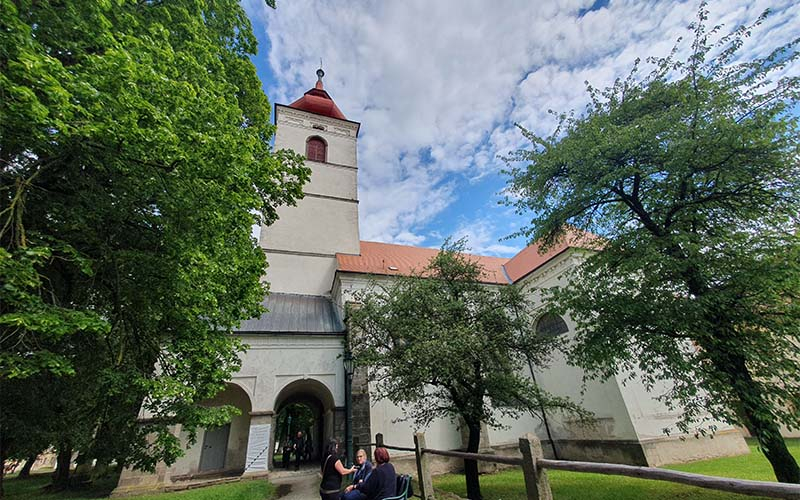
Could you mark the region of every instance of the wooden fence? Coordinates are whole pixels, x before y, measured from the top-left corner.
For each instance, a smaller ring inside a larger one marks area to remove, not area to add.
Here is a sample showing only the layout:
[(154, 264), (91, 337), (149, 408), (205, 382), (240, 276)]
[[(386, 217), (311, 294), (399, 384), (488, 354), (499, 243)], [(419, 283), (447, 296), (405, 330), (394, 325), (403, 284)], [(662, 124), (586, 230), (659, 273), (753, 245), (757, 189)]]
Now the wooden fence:
[(426, 447), (424, 433), (417, 433), (414, 437), (415, 448), (391, 446), (384, 443), (382, 434), (376, 434), (376, 442), (369, 444), (395, 450), (415, 452), (421, 498), (425, 500), (435, 499), (430, 470), (430, 457), (434, 455), (498, 463), (522, 467), (528, 500), (552, 500), (553, 496), (547, 475), (547, 469), (625, 476), (651, 480), (674, 482), (698, 487), (747, 495), (787, 499), (800, 499), (800, 485), (774, 482), (743, 480), (703, 475), (658, 468), (615, 464), (545, 459), (540, 441), (537, 437), (529, 433), (519, 439), (519, 447), (522, 457), (516, 457), (431, 449)]

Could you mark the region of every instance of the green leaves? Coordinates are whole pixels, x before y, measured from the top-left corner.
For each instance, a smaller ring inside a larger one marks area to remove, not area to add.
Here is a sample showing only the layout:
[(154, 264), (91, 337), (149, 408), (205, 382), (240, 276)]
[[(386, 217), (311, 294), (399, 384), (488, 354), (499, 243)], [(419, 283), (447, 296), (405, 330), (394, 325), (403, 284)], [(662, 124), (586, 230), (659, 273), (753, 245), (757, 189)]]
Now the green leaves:
[[(239, 366), (240, 343), (230, 334), (239, 321), (257, 314), (266, 288), (259, 282), (265, 266), (264, 256), (251, 237), (251, 225), (275, 221), (278, 206), (296, 202), (310, 173), (296, 153), (271, 151), (270, 107), (250, 58), (257, 48), (247, 16), (237, 1), (178, 0), (167, 2), (0, 2), (0, 250), (3, 300), (0, 309), (1, 378), (14, 377), (21, 393), (44, 380), (52, 390), (42, 401), (63, 415), (39, 422), (53, 444), (66, 443), (87, 456), (150, 467), (160, 459), (172, 462), (179, 455), (167, 424), (181, 422), (187, 430), (225, 416), (199, 404), (216, 394)], [(135, 423), (140, 410), (158, 423), (147, 428), (160, 437), (149, 442)], [(31, 400), (20, 398), (18, 404), (1, 406), (20, 415)], [(86, 425), (65, 425), (73, 417)]]
[(12, 253), (0, 248), (0, 299), (0, 345), (4, 346), (0, 358), (0, 379), (24, 378), (44, 372), (60, 375), (72, 375), (75, 369), (68, 358), (57, 352), (57, 345), (67, 336), (78, 333), (98, 335), (108, 332), (109, 324), (93, 312), (78, 310), (53, 304), (40, 294), (44, 285), (40, 270), (52, 259), (57, 258), (84, 263), (69, 249), (59, 252), (48, 246), (38, 246), (18, 249)]
[(571, 412), (582, 411), (575, 404), (543, 393), (526, 374), (528, 360), (539, 366), (543, 366), (556, 346), (557, 340), (536, 335), (527, 300), (523, 292), (513, 286), (486, 285), (479, 281), (484, 269), (464, 252), (464, 241), (448, 242), (420, 274), (395, 278), (390, 282), (376, 282), (357, 297), (358, 305), (347, 310), (352, 334), (351, 347), (357, 364), (368, 367), (378, 398), (387, 398), (406, 409), (406, 415), (422, 427), (436, 418), (462, 417), (468, 424), (498, 426), (500, 415), (518, 415), (522, 412), (538, 412), (542, 407)]
[[(606, 244), (570, 276), (570, 286), (549, 293), (551, 306), (570, 314), (579, 326), (569, 357), (593, 376), (623, 375), (641, 378), (647, 387), (666, 384), (667, 392), (658, 395), (666, 404), (683, 409), (682, 432), (713, 418), (749, 427), (755, 436), (779, 435), (778, 424), (800, 428), (800, 361), (798, 353), (800, 278), (798, 220), (800, 209), (800, 134), (796, 115), (789, 112), (800, 100), (800, 81), (779, 74), (781, 69), (797, 60), (799, 39), (777, 49), (765, 58), (738, 62), (738, 48), (763, 18), (712, 41), (718, 27), (706, 34), (704, 5), (695, 26), (691, 55), (685, 60), (653, 59), (653, 72), (643, 75), (637, 66), (628, 78), (603, 91), (590, 88), (592, 103), (581, 116), (563, 115), (558, 132), (543, 138), (524, 130), (533, 147), (514, 156), (527, 164), (510, 166), (509, 190), (522, 196), (511, 203), (532, 219), (519, 233), (552, 244), (571, 226), (599, 234)], [(796, 464), (793, 473), (780, 478), (800, 477)]]

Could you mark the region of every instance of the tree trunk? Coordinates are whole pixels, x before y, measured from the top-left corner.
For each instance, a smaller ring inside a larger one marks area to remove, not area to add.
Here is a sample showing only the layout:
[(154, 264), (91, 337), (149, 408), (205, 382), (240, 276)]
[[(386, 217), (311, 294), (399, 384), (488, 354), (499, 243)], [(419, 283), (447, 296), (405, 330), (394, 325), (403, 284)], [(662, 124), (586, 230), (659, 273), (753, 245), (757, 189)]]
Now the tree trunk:
[(740, 390), (736, 392), (742, 400), (745, 414), (748, 423), (747, 427), (753, 437), (757, 439), (764, 454), (772, 466), (777, 480), (786, 483), (800, 483), (800, 468), (796, 460), (790, 453), (780, 432), (780, 428), (771, 413), (761, 410), (766, 404), (762, 402), (761, 395), (752, 390)]
[[(706, 350), (715, 368), (719, 373), (727, 375), (729, 383), (741, 406), (740, 416), (753, 437), (757, 439), (779, 482), (792, 483), (800, 483), (800, 468), (788, 449), (780, 433), (780, 428), (771, 410), (771, 403), (765, 401), (758, 384), (753, 378), (747, 366), (747, 361), (742, 354), (725, 347), (725, 338), (735, 338), (736, 334), (729, 326), (720, 326), (715, 333), (716, 340), (699, 343), (701, 347)], [(697, 297), (703, 296), (708, 289), (696, 268), (691, 268), (684, 272), (690, 292)], [(711, 315), (712, 324), (725, 325), (724, 316), (717, 318)]]
[(2, 439), (0, 435), (0, 498), (4, 498), (4, 484), (5, 466), (5, 462), (6, 448)]
[(71, 460), (72, 456), (72, 450), (71, 446), (67, 445), (59, 448), (57, 458), (57, 466), (53, 481), (53, 487), (58, 490), (65, 489), (69, 486)]
[[(482, 500), (482, 496), (480, 491), (478, 461), (474, 460), (465, 460), (465, 477), (467, 492), (467, 497), (471, 500)], [(468, 441), (467, 452), (472, 453), (478, 453), (479, 450), (481, 430), (480, 423), (467, 423), (468, 431)]]
[[(791, 483), (800, 483), (800, 468), (797, 462), (789, 451), (783, 438), (780, 433), (780, 428), (772, 421), (757, 426), (753, 425), (748, 426), (748, 430), (756, 437), (766, 457), (772, 466), (778, 482)], [(753, 416), (751, 420), (757, 417)]]
[[(786, 483), (800, 483), (800, 468), (796, 460), (790, 453), (780, 432), (780, 427), (769, 409), (771, 404), (764, 401), (757, 382), (753, 380), (744, 358), (738, 354), (715, 357), (715, 365), (722, 371), (728, 374), (734, 392), (741, 403), (742, 411), (746, 425), (752, 436), (756, 438), (760, 446), (773, 469), (777, 480)], [(724, 364), (719, 362), (726, 359), (730, 361)]]
[(25, 479), (29, 478), (32, 467), (36, 461), (38, 455), (31, 455), (26, 461), (23, 467), (19, 473), (16, 479)]

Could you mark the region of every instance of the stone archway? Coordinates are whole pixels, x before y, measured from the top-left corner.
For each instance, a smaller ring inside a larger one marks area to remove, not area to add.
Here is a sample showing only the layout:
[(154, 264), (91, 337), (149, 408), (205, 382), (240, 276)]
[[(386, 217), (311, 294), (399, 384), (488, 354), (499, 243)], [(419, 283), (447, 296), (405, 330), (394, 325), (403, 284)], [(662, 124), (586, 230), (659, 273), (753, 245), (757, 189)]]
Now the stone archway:
[[(232, 418), (230, 423), (219, 428), (202, 430), (202, 435), (198, 435), (198, 442), (201, 446), (197, 467), (197, 473), (205, 473), (215, 471), (227, 471), (233, 473), (241, 473), (245, 470), (250, 426), (250, 413), (252, 409), (250, 398), (243, 388), (234, 383), (227, 383), (225, 389), (213, 398), (204, 402), (202, 406), (234, 406), (239, 410), (240, 414)], [(216, 447), (224, 447), (224, 452), (214, 448)]]
[(308, 408), (313, 415), (314, 423), (305, 439), (311, 439), (313, 450), (311, 461), (315, 466), (325, 445), (334, 435), (334, 418), (335, 410), (334, 399), (329, 389), (322, 383), (313, 379), (301, 379), (290, 383), (281, 390), (275, 400), (275, 423), (272, 433), (272, 446), (269, 459), (271, 468), (280, 467), (281, 464), (274, 463), (273, 458), (277, 448), (277, 452), (282, 454), (282, 444), (279, 439), (289, 432), (278, 427), (285, 423), (281, 418), (281, 414), (294, 406), (303, 406)]
[[(251, 399), (243, 388), (233, 383), (228, 383), (224, 390), (211, 399), (204, 401), (202, 406), (235, 406), (241, 414), (233, 417), (230, 423), (215, 429), (197, 429), (197, 440), (194, 445), (188, 446), (189, 435), (179, 423), (173, 427), (173, 431), (179, 439), (182, 447), (187, 447), (185, 454), (169, 466), (161, 462), (156, 467), (155, 472), (146, 472), (126, 467), (121, 473), (117, 487), (111, 496), (127, 496), (153, 491), (163, 491), (166, 486), (175, 486), (176, 482), (200, 480), (208, 480), (224, 476), (240, 475), (246, 466), (248, 443), (250, 435)], [(214, 456), (207, 456), (203, 459), (204, 446), (217, 447)]]

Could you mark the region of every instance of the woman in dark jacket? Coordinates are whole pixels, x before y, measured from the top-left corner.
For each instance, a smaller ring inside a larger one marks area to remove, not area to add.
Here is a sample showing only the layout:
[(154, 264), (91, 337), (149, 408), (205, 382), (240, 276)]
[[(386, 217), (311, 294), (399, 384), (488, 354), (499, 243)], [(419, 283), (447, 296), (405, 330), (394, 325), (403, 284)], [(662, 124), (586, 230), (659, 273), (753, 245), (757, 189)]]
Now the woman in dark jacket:
[(322, 464), (322, 480), (320, 484), (320, 492), (321, 500), (339, 500), (340, 494), (342, 476), (348, 475), (355, 472), (356, 468), (344, 468), (338, 455), (338, 442), (335, 440), (331, 440), (326, 449)]
[(372, 472), (366, 480), (362, 483), (348, 487), (345, 491), (346, 494), (354, 490), (361, 492), (366, 496), (366, 500), (380, 500), (391, 497), (396, 496), (397, 478), (393, 465), (389, 463), (390, 457), (387, 448), (379, 447), (375, 449), (374, 456), (375, 466)]

